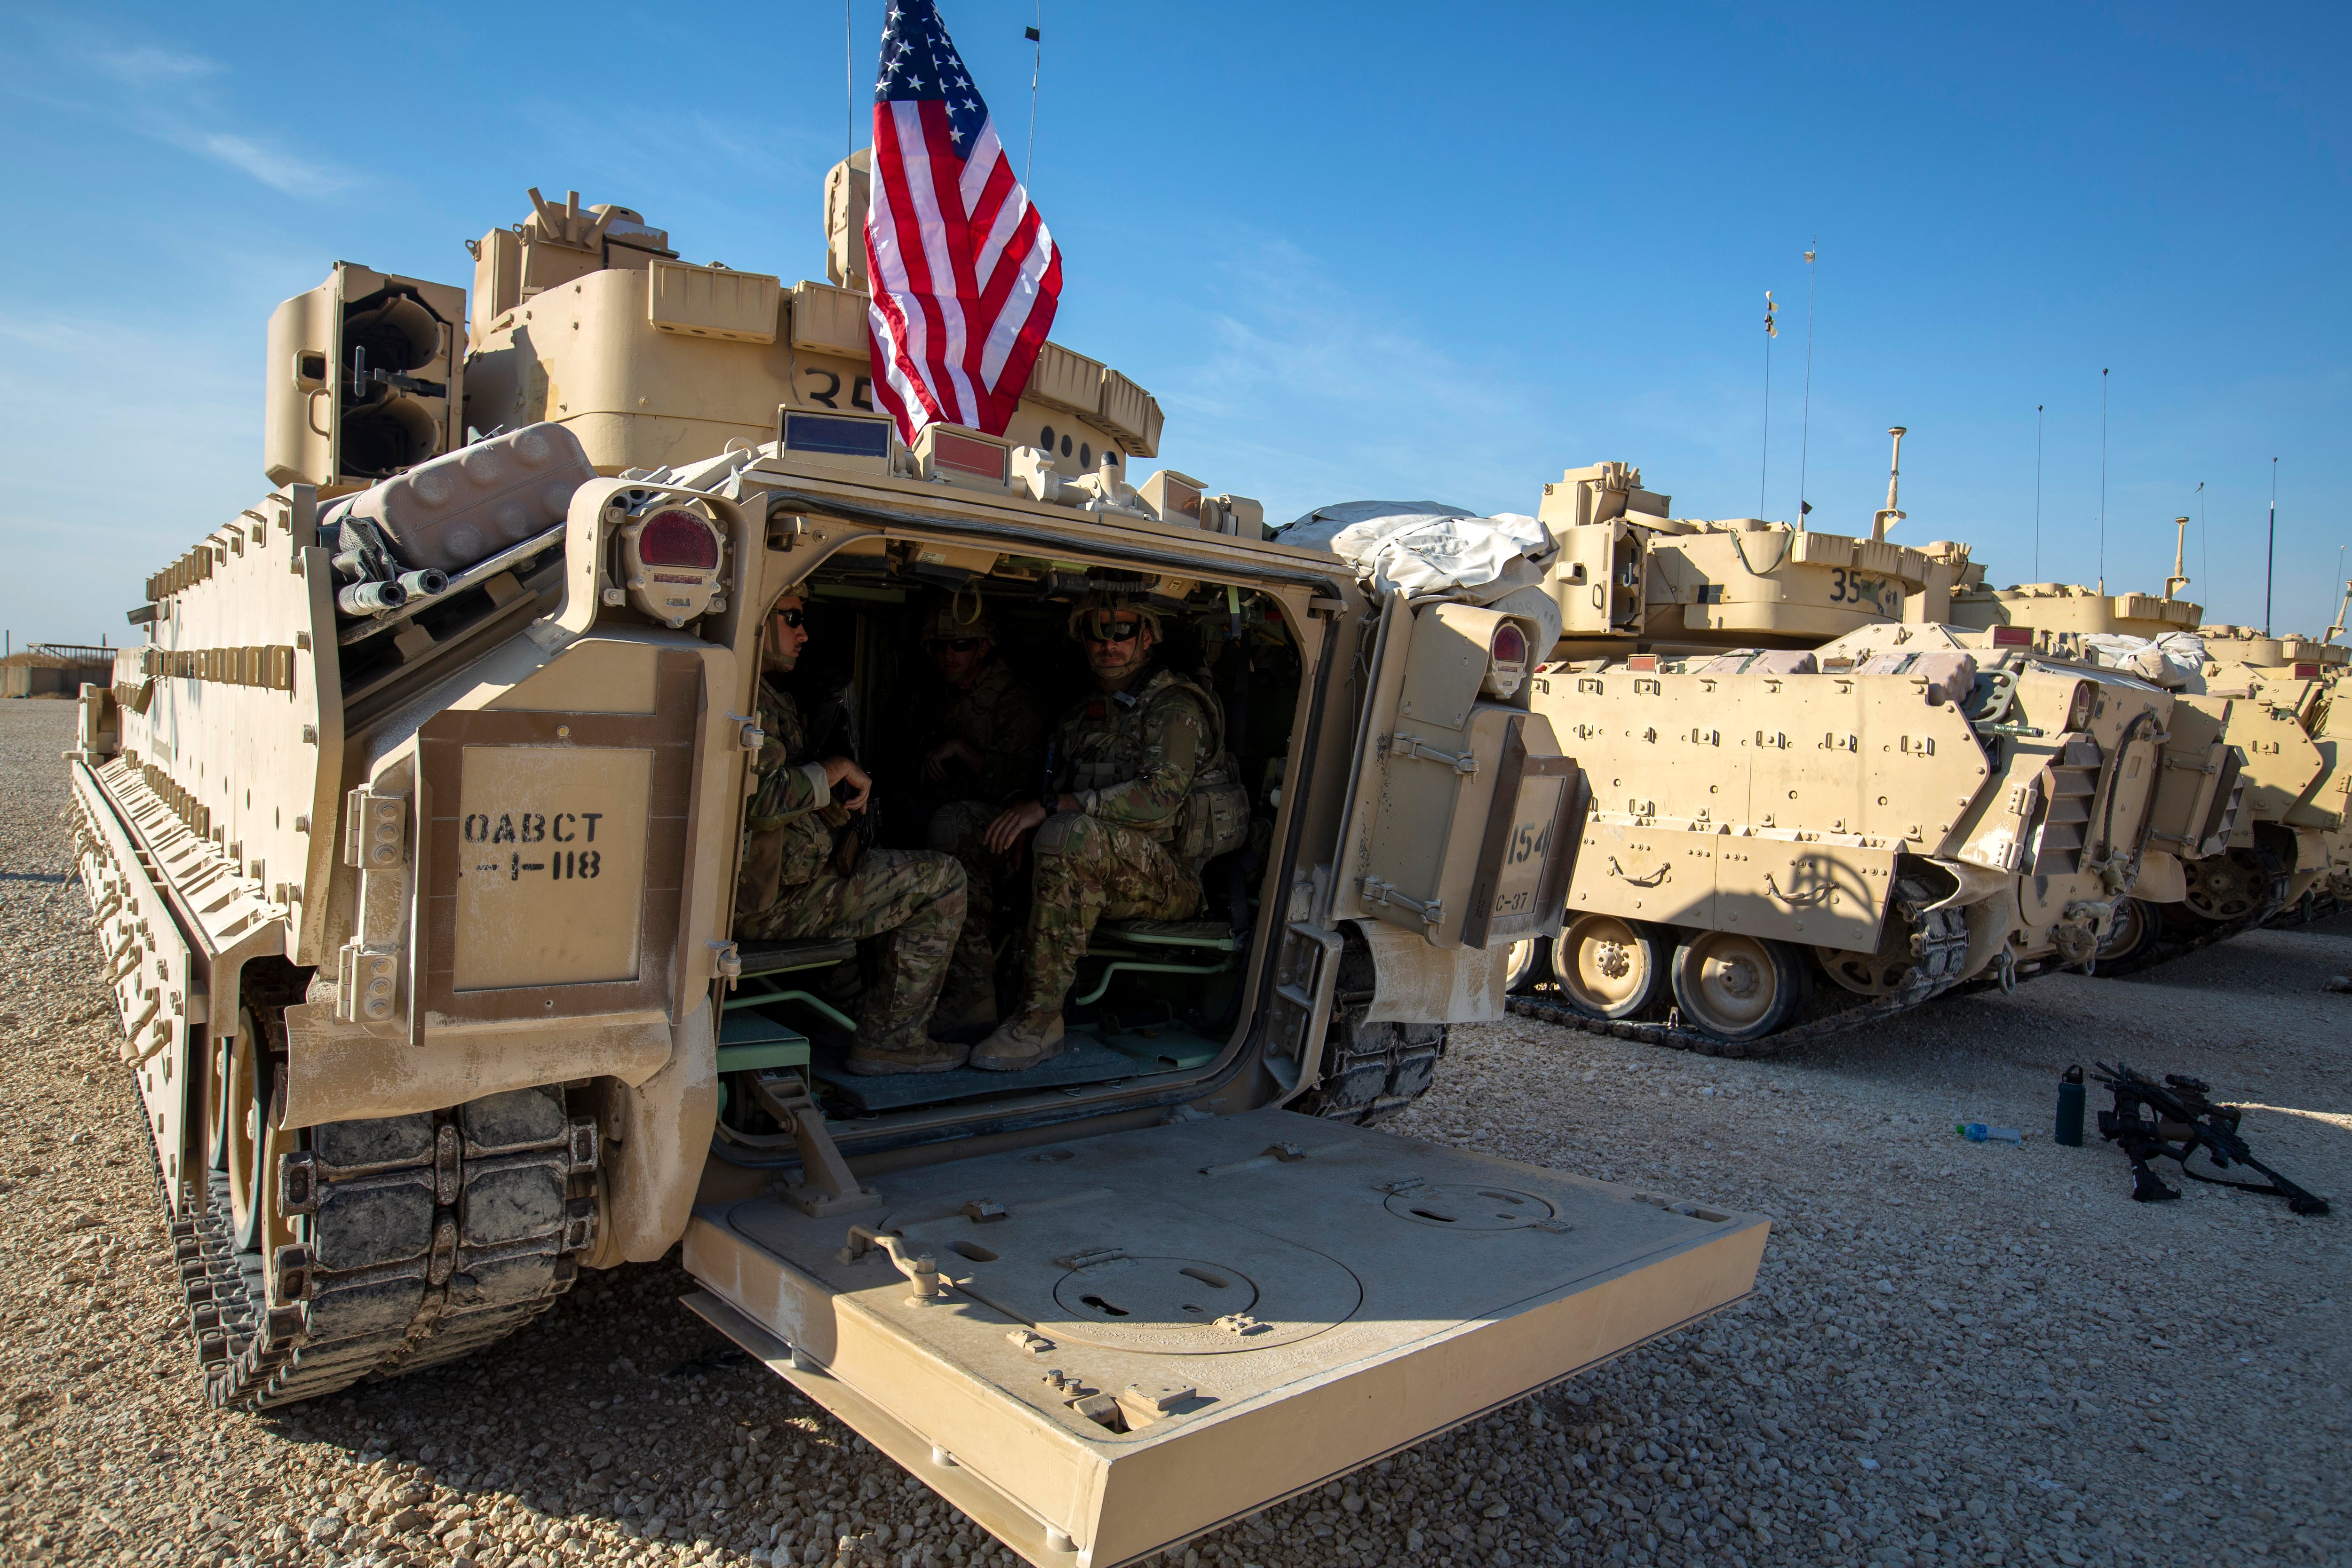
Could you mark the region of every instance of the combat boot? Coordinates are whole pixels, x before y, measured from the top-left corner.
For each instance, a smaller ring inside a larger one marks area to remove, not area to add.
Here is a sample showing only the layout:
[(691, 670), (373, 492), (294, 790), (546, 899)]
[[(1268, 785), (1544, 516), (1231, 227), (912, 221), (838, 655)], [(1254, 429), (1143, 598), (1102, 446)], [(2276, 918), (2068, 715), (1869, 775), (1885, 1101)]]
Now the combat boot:
[(965, 1066), (971, 1050), (968, 1045), (923, 1037), (906, 1046), (889, 1048), (856, 1042), (842, 1062), (843, 1070), (860, 1076), (889, 1076), (946, 1072)]
[(1035, 1067), (1059, 1055), (1063, 1049), (1064, 1024), (1059, 1010), (1020, 1013), (1004, 1023), (971, 1051), (969, 1064), (975, 1068), (996, 1071), (1017, 1071)]

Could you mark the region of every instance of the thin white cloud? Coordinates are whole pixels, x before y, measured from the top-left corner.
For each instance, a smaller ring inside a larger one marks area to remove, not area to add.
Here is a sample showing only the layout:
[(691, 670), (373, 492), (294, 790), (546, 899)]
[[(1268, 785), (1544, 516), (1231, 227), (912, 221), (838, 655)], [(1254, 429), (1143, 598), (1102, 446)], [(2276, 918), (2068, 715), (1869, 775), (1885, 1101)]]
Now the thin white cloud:
[(227, 68), (220, 62), (203, 56), (152, 46), (134, 46), (131, 47), (90, 50), (83, 57), (99, 70), (135, 86), (152, 86), (162, 82), (194, 79), (222, 73)]
[(285, 194), (300, 196), (325, 196), (348, 187), (353, 179), (333, 165), (311, 160), (256, 139), (166, 116), (160, 117), (153, 132), (168, 142), (221, 163)]
[(356, 174), (305, 148), (249, 129), (221, 91), (234, 68), (207, 55), (158, 42), (121, 42), (97, 37), (83, 30), (50, 28), (34, 54), (47, 54), (48, 69), (18, 73), (0, 89), (61, 112), (100, 115), (132, 132), (222, 165), (288, 195), (314, 199), (331, 195), (358, 184)]

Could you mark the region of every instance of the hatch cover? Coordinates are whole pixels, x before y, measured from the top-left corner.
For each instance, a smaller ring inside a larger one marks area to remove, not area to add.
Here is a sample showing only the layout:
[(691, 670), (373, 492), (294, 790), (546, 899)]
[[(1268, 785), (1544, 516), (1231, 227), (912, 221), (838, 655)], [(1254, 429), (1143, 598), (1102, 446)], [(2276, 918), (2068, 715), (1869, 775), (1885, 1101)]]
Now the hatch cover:
[(1555, 1220), (1556, 1211), (1549, 1202), (1534, 1194), (1512, 1188), (1460, 1184), (1417, 1184), (1390, 1196), (1385, 1206), (1391, 1213), (1417, 1223), (1456, 1231), (1510, 1230), (1548, 1224)]
[(1034, 1202), (1007, 1190), (1007, 1217), (979, 1226), (961, 1215), (903, 1222), (899, 1229), (910, 1243), (932, 1247), (961, 1291), (1032, 1326), (1052, 1341), (1153, 1354), (1204, 1355), (1264, 1351), (1305, 1341), (1352, 1318), (1361, 1306), (1364, 1288), (1354, 1272), (1323, 1253), (1186, 1206), (1102, 1187)]
[(1054, 1285), (1052, 1311), (1034, 1318), (1036, 1331), (1056, 1339), (1152, 1353), (1210, 1354), (1265, 1349), (1303, 1340), (1351, 1317), (1360, 1304), (1361, 1288), (1354, 1274), (1326, 1257), (1301, 1247), (1266, 1251), (1252, 1260), (1257, 1279), (1226, 1264), (1183, 1257), (1120, 1257), (1071, 1269)]

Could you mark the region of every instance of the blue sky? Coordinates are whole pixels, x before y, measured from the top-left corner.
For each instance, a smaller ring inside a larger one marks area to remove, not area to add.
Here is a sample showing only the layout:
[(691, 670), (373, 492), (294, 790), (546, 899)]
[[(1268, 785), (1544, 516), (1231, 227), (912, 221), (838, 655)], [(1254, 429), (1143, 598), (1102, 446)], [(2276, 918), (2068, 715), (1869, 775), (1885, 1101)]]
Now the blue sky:
[[(2035, 405), (2044, 415), (2039, 576), (2087, 582), (2099, 572), (2101, 367), (2109, 367), (2105, 552), (2110, 587), (2155, 588), (2168, 567), (2172, 517), (2204, 510), (2189, 564), (2210, 619), (2260, 622), (2271, 458), (2278, 457), (2278, 626), (2318, 630), (2335, 609), (2338, 547), (2352, 541), (2346, 278), (2352, 25), (2340, 6), (1819, 7), (1085, 6), (1049, 3), (1033, 188), (1066, 256), (1059, 341), (1116, 364), (1160, 395), (1170, 422), (1160, 461), (1264, 500), (1276, 519), (1335, 499), (1408, 496), (1524, 511), (1563, 467), (1629, 459), (1692, 517), (1794, 513), (1801, 441), (1815, 526), (1860, 531), (1884, 490), (1887, 426), (1906, 425), (1904, 539), (1967, 538), (2000, 584), (2034, 578)], [(259, 494), (259, 370), (268, 310), (343, 260), (468, 285), (464, 239), (525, 216), (525, 186), (637, 206), (692, 260), (822, 277), (821, 176), (845, 149), (844, 22), (839, 5), (47, 7), (19, 3), (0, 18), (0, 134), (17, 239), (0, 252), (1, 620), (17, 639), (121, 637), (142, 578)], [(1031, 0), (945, 0), (945, 16), (1011, 144), (1026, 135)], [(1808, 244), (1819, 237), (1819, 299), (1809, 428), (1802, 426)], [(1764, 495), (1763, 297), (1780, 300)], [(870, 82), (881, 0), (854, 0), (856, 74)]]

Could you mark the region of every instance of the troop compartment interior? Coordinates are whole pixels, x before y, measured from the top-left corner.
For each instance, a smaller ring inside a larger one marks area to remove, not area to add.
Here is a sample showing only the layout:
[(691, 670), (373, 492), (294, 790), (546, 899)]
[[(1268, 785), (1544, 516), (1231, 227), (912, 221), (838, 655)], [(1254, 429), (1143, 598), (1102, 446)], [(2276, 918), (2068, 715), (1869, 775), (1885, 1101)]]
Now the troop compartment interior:
[[(804, 1072), (845, 1152), (854, 1156), (965, 1135), (1130, 1110), (1148, 1118), (1241, 1077), (1263, 974), (1269, 900), (1278, 930), (1297, 873), (1297, 832), (1285, 805), (1309, 809), (1317, 767), (1312, 746), (1329, 700), (1317, 644), (1320, 623), (1339, 607), (1307, 584), (1197, 575), (1118, 553), (974, 550), (966, 540), (909, 528), (859, 534), (827, 551), (821, 523), (798, 514), (771, 533), (770, 570), (737, 643), (752, 643), (745, 672), (756, 670), (758, 626), (780, 599), (801, 597), (810, 639), (793, 670), (772, 677), (798, 701), (816, 755), (853, 755), (876, 781), (864, 830), (872, 845), (911, 851), (931, 848), (933, 813), (961, 799), (996, 808), (1043, 790), (1048, 759), (1004, 799), (982, 799), (973, 780), (924, 781), (925, 721), (948, 692), (926, 651), (924, 631), (940, 608), (969, 623), (985, 614), (998, 629), (994, 651), (1030, 693), (1044, 724), (1041, 747), (1071, 708), (1096, 689), (1070, 626), (1076, 606), (1099, 593), (1149, 605), (1162, 619), (1153, 662), (1190, 679), (1217, 698), (1223, 737), (1251, 805), (1247, 842), (1202, 867), (1201, 907), (1186, 921), (1103, 921), (1063, 1006), (1070, 1035), (1059, 1058), (1025, 1071), (858, 1077), (841, 1070), (867, 957), (833, 942), (737, 941), (744, 974), (722, 994), (719, 1164), (755, 1173), (798, 1156), (761, 1151), (782, 1130), (762, 1104), (755, 1074), (781, 1067)], [(1026, 855), (999, 883), (992, 934), (1000, 962), (999, 1009), (1008, 1016), (1017, 1000), (1017, 949), (1026, 920), (1030, 860)], [(1268, 1085), (1236, 1099), (1237, 1108), (1291, 1088)], [(705, 1190), (737, 1185), (716, 1169)]]

